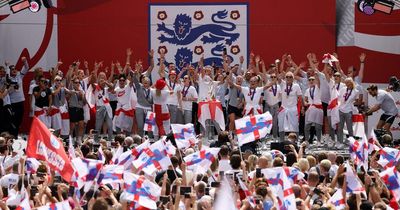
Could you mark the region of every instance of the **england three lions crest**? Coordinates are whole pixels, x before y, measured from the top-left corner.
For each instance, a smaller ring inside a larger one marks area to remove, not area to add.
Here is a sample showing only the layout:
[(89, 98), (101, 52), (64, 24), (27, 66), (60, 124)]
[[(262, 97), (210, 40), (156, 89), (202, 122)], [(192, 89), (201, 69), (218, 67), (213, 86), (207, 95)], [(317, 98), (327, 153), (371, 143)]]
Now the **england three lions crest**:
[(218, 66), (222, 66), (222, 55), (225, 50), (234, 64), (239, 64), (239, 56), (244, 56), (246, 62), (248, 47), (247, 8), (247, 4), (219, 4), (215, 5), (209, 4), (175, 4), (171, 5), (165, 4), (161, 5), (157, 4), (150, 4), (150, 48), (165, 53), (166, 61), (170, 63), (174, 63), (179, 70), (187, 64), (196, 65), (203, 54), (205, 65), (209, 65), (214, 64)]

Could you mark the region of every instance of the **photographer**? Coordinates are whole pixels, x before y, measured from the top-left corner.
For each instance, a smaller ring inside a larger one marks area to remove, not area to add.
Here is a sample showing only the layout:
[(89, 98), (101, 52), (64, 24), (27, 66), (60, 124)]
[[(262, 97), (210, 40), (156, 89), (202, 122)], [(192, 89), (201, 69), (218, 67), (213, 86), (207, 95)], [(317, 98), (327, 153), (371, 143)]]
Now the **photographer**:
[[(22, 61), (24, 65), (21, 71), (16, 70), (15, 66), (14, 65), (10, 65), (6, 70), (6, 72), (8, 68), (7, 77), (8, 77), (7, 82), (10, 87), (9, 90), (9, 95), (12, 109), (15, 114), (13, 118), (13, 123), (15, 127), (11, 132), (14, 136), (18, 136), (18, 133), (20, 125), (21, 125), (24, 113), (24, 103), (25, 99), (23, 89), (23, 79), (25, 75), (28, 71), (29, 69), (29, 65), (26, 58), (22, 56), (21, 61)], [(8, 66), (8, 63), (6, 63), (6, 66)]]
[(395, 101), (391, 94), (384, 90), (382, 90), (378, 89), (376, 85), (370, 85), (367, 89), (370, 95), (374, 97), (376, 97), (377, 103), (372, 107), (364, 114), (369, 115), (370, 115), (374, 112), (379, 110), (380, 108), (384, 112), (381, 116), (377, 125), (377, 129), (384, 129), (388, 132), (390, 133), (390, 128), (394, 121), (398, 113), (398, 109), (397, 109)]
[(2, 116), (2, 120), (0, 122), (0, 133), (7, 131), (9, 132), (15, 129), (15, 128), (14, 124), (9, 122), (12, 122), (13, 112), (12, 112), (10, 99), (8, 87), (9, 89), (9, 87), (6, 82), (6, 71), (4, 67), (0, 65), (0, 116)]

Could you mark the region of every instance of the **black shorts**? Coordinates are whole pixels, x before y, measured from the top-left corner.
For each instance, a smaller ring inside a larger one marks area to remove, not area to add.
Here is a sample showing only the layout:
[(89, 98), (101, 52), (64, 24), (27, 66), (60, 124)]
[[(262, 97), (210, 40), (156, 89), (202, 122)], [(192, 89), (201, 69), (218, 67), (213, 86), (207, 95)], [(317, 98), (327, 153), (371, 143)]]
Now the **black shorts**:
[(327, 113), (328, 103), (326, 103), (322, 102), (323, 112), (325, 118), (327, 115)]
[(83, 108), (71, 107), (69, 109), (70, 122), (73, 123), (75, 123), (81, 121), (85, 120), (84, 119), (84, 113)]
[(243, 110), (233, 106), (229, 105), (228, 106), (228, 115), (229, 115), (233, 113), (238, 117), (242, 117), (242, 114)]
[(396, 115), (392, 115), (382, 114), (380, 118), (380, 121), (383, 121), (388, 124), (392, 125), (396, 117)]

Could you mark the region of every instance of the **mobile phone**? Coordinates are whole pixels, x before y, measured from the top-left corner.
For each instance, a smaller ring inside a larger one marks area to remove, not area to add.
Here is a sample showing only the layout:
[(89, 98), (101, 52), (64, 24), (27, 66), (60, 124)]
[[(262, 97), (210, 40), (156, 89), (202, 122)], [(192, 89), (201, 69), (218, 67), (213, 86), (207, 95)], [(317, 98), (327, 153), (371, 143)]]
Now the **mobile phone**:
[(211, 182), (211, 187), (216, 188), (218, 188), (220, 186), (220, 182)]
[(164, 206), (166, 204), (170, 201), (170, 197), (168, 196), (160, 196), (160, 200)]
[(224, 178), (225, 172), (223, 171), (219, 171), (219, 175), (222, 181), (223, 176)]
[(236, 176), (240, 173), (238, 172), (234, 172), (234, 179), (235, 183), (238, 183), (238, 176)]
[(205, 195), (210, 195), (210, 187), (206, 187), (205, 190)]
[(62, 181), (61, 176), (54, 176), (54, 182), (57, 183), (61, 183)]
[[(187, 199), (190, 199), (191, 198), (191, 194), (189, 193), (187, 193), (183, 196)], [(206, 195), (208, 195), (207, 192), (207, 187), (206, 190)]]
[(256, 178), (262, 178), (263, 176), (261, 172), (261, 168), (256, 168)]
[(184, 195), (188, 193), (190, 194), (191, 192), (191, 187), (185, 187), (181, 186), (180, 189), (180, 195)]

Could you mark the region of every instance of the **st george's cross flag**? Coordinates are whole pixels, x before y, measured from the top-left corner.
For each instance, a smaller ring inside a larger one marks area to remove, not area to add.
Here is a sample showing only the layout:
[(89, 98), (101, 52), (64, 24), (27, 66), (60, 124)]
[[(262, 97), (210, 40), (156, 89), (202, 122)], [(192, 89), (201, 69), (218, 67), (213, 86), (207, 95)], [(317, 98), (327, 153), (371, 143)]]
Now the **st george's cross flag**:
[(146, 115), (144, 127), (144, 131), (151, 132), (155, 132), (156, 127), (155, 114), (156, 113), (148, 111)]
[(395, 167), (392, 167), (388, 168), (379, 174), (383, 182), (384, 182), (388, 189), (396, 200), (398, 201), (400, 198), (400, 174)]
[(212, 163), (217, 157), (220, 150), (220, 148), (210, 148), (206, 149), (203, 149), (200, 151), (191, 154), (185, 157), (184, 160), (186, 164), (188, 169), (192, 171), (196, 174), (202, 174), (207, 172), (207, 171), (210, 167)]
[(240, 147), (244, 144), (252, 142), (265, 137), (271, 130), (272, 126), (272, 117), (270, 113), (266, 111), (266, 113), (258, 115), (247, 116), (237, 120), (235, 120), (236, 132), (238, 136), (238, 143)]
[(335, 130), (337, 129), (337, 125), (340, 121), (339, 116), (339, 94), (337, 89), (332, 87), (330, 93), (331, 97), (327, 110), (327, 115), (331, 117), (331, 127)]
[(374, 131), (374, 129), (372, 129), (370, 135), (369, 139), (368, 140), (368, 152), (370, 155), (373, 151), (378, 150), (380, 149), (378, 145), (376, 145), (376, 142), (378, 142), (378, 140)]
[(133, 162), (133, 166), (139, 171), (144, 170), (142, 171), (148, 175), (152, 175), (155, 172), (159, 170), (167, 170), (168, 166), (172, 165), (168, 151), (165, 146), (165, 142), (161, 140), (160, 140), (152, 144), (149, 148), (145, 148), (140, 156), (134, 161)]
[(90, 188), (95, 182), (98, 177), (99, 173), (102, 170), (103, 166), (103, 162), (101, 160), (97, 160), (81, 158), (76, 158), (72, 160), (73, 165), (78, 176), (77, 176), (84, 184), (84, 192), (88, 192)]
[(124, 166), (124, 169), (130, 169), (132, 166), (132, 161), (133, 161), (141, 154), (144, 149), (149, 147), (150, 146), (150, 142), (151, 141), (147, 140), (146, 141), (139, 145), (123, 153), (118, 155), (118, 157), (116, 157), (113, 163), (113, 164), (117, 165), (121, 165)]
[(180, 124), (171, 124), (171, 128), (174, 135), (174, 137), (176, 144), (179, 149), (186, 148), (187, 148), (197, 143), (197, 140), (195, 132), (194, 125), (191, 123), (189, 123), (184, 125)]
[(376, 162), (384, 168), (387, 168), (392, 167), (397, 165), (400, 160), (400, 151), (397, 149), (389, 147), (384, 147), (379, 151), (380, 156), (379, 160)]
[(267, 180), (272, 192), (278, 199), (279, 208), (281, 209), (292, 210), (296, 210), (296, 203), (294, 194), (291, 183), (290, 182), (283, 168), (281, 167), (274, 167), (276, 168), (272, 168), (262, 169), (262, 172)]
[(349, 151), (350, 153), (351, 158), (357, 166), (358, 167), (359, 167), (363, 166), (365, 171), (366, 170), (368, 169), (368, 143), (366, 139), (366, 138), (365, 134), (364, 137), (360, 140), (356, 140), (352, 137), (349, 137), (348, 139), (350, 143)]
[(332, 204), (337, 210), (341, 210), (345, 209), (346, 205), (346, 201), (343, 196), (343, 192), (342, 189), (338, 189), (331, 197), (328, 201), (328, 203)]
[(121, 165), (105, 165), (100, 172), (97, 180), (97, 184), (107, 184), (122, 183), (123, 179), (124, 167)]
[(144, 207), (150, 209), (157, 209), (156, 201), (157, 201), (160, 195), (161, 189), (158, 185), (148, 180), (144, 176), (140, 176), (129, 172), (124, 172), (124, 191), (121, 197), (126, 200), (135, 202)]
[(46, 161), (51, 169), (59, 172), (63, 179), (69, 182), (71, 179), (74, 170), (70, 160), (64, 149), (63, 143), (49, 131), (45, 124), (43, 124), (37, 117), (33, 117), (30, 133), (28, 141), (26, 153), (28, 158), (37, 158), (35, 159)]
[(353, 170), (353, 169), (347, 161), (345, 164), (346, 171), (345, 174), (346, 178), (347, 186), (346, 192), (349, 193), (357, 194), (358, 193), (363, 193), (365, 196), (365, 189), (362, 184), (358, 177)]
[(225, 123), (223, 111), (222, 106), (220, 102), (216, 100), (212, 100), (208, 101), (203, 101), (199, 102), (198, 109), (198, 120), (203, 127), (206, 128), (206, 120), (210, 119), (215, 121), (219, 126), (220, 130), (225, 130)]

